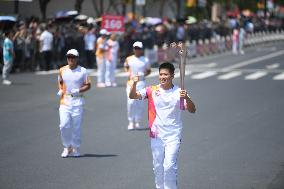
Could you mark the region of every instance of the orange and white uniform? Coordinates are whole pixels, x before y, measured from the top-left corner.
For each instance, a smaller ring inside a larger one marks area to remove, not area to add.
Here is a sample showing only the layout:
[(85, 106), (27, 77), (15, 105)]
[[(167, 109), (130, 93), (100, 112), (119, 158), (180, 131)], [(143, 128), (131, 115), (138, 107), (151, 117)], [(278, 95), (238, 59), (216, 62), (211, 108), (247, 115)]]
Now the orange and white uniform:
[(148, 99), (148, 123), (150, 128), (151, 146), (152, 153), (153, 159), (153, 169), (155, 174), (155, 178), (156, 188), (163, 189), (177, 189), (177, 157), (179, 150), (181, 138), (182, 124), (181, 118), (180, 101), (180, 88), (174, 85), (170, 90), (165, 90), (159, 85), (142, 88), (139, 92), (143, 99)]
[(103, 38), (102, 36), (98, 38), (96, 45), (96, 52), (97, 70), (98, 75), (97, 78), (97, 83), (104, 84), (106, 80), (106, 66), (108, 59), (107, 60), (108, 56), (109, 50), (108, 52), (109, 47), (107, 43), (107, 38)]
[(59, 69), (58, 84), (59, 88), (62, 92), (60, 99), (59, 116), (60, 114), (60, 125), (59, 125), (61, 133), (61, 138), (63, 146), (67, 148), (71, 146), (74, 147), (79, 148), (81, 143), (81, 126), (83, 110), (84, 101), (83, 94), (79, 94), (75, 96), (71, 96), (71, 91), (75, 89), (75, 90), (80, 88), (85, 84), (90, 83), (90, 79), (88, 76), (86, 69), (78, 65), (75, 69), (71, 70), (68, 65), (67, 65)]
[(151, 69), (151, 66), (148, 60), (145, 56), (142, 56), (138, 57), (134, 55), (130, 55), (132, 56), (127, 57), (125, 63), (125, 67), (129, 67), (129, 79), (127, 83), (127, 89), (126, 87), (127, 97), (127, 105), (128, 121), (131, 122), (141, 122), (143, 115), (145, 107), (143, 102), (135, 99), (131, 99), (130, 100), (129, 95), (131, 84), (131, 78), (137, 75), (138, 73), (139, 77), (139, 81), (137, 82), (136, 89), (139, 90), (145, 87), (146, 86), (145, 77), (144, 75), (145, 71)]
[(118, 41), (110, 39), (108, 39), (107, 44), (108, 42), (109, 50), (108, 57), (107, 57), (106, 72), (106, 85), (109, 86), (115, 83), (115, 72), (117, 64), (118, 58), (119, 45)]

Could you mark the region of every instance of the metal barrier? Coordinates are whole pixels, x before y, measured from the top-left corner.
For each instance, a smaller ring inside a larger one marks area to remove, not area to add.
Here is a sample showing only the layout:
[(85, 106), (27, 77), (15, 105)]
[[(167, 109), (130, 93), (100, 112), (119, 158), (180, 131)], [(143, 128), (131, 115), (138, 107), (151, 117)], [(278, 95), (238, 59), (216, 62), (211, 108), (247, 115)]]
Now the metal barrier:
[[(222, 37), (218, 36), (214, 38), (203, 40), (194, 41), (190, 43), (188, 40), (186, 43), (187, 49), (190, 51), (189, 56), (193, 58), (200, 56), (205, 56), (213, 54), (222, 53), (226, 51), (230, 51), (232, 48), (232, 36), (228, 36)], [(262, 43), (279, 41), (280, 40), (284, 40), (284, 31), (282, 30), (280, 31), (278, 30), (274, 32), (259, 32), (246, 34), (244, 41), (244, 47), (253, 46)], [(159, 49), (156, 45), (152, 50), (144, 54), (147, 56), (151, 63), (160, 63), (166, 61), (175, 61), (176, 57), (175, 52), (171, 48), (167, 48), (164, 44), (163, 47)]]

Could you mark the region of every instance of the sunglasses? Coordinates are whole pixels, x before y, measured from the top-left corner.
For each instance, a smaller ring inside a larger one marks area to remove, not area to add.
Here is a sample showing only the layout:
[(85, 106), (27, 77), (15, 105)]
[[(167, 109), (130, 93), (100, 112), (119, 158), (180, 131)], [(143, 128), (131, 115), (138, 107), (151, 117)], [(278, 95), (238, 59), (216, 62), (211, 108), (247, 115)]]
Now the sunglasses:
[(68, 59), (76, 59), (78, 57), (74, 56), (67, 56)]

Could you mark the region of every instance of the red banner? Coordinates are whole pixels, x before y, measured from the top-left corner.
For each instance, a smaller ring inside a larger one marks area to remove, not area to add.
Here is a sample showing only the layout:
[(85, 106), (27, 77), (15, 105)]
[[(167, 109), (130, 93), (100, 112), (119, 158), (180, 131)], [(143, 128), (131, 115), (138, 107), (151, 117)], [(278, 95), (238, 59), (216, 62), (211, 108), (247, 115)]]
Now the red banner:
[(107, 15), (103, 15), (102, 18), (102, 25), (101, 25), (103, 29), (105, 29), (110, 32), (124, 32), (124, 17), (122, 16)]

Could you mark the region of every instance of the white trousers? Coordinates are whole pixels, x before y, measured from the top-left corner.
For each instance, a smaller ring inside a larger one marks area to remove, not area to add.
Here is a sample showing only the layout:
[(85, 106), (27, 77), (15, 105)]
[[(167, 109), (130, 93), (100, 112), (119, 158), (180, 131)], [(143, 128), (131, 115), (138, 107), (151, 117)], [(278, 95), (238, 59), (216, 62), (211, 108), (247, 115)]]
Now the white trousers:
[[(130, 99), (129, 97), (130, 87), (128, 84), (126, 89), (127, 97), (127, 111), (128, 121), (135, 122), (141, 122), (141, 121), (143, 118), (144, 113), (145, 109), (145, 102), (142, 100), (134, 99)], [(139, 81), (137, 84), (136, 89), (139, 90), (145, 87), (146, 85), (145, 81)]]
[(104, 58), (96, 58), (97, 64), (97, 83), (105, 83), (106, 81), (106, 68), (107, 60)]
[(2, 76), (3, 80), (9, 79), (8, 78), (10, 74), (10, 70), (11, 71), (13, 65), (13, 61), (4, 61), (4, 64), (2, 72)]
[(177, 158), (179, 150), (180, 144), (180, 139), (173, 140), (169, 142), (165, 142), (163, 141), (159, 138), (151, 138), (151, 145), (153, 160), (153, 168), (155, 176), (155, 180), (156, 188), (159, 189), (177, 189), (177, 168), (178, 170), (177, 162)]
[(60, 127), (61, 137), (62, 143), (65, 148), (70, 147), (70, 146), (78, 148), (81, 144), (81, 126), (83, 110), (83, 106), (67, 106), (61, 105), (59, 109), (60, 122), (59, 129)]
[(110, 61), (106, 61), (106, 83), (114, 83), (115, 81), (115, 72), (117, 63), (117, 59), (117, 58)]
[(238, 48), (237, 50), (238, 46), (238, 42), (234, 41), (232, 43), (232, 52), (235, 54), (239, 53), (238, 52)]

